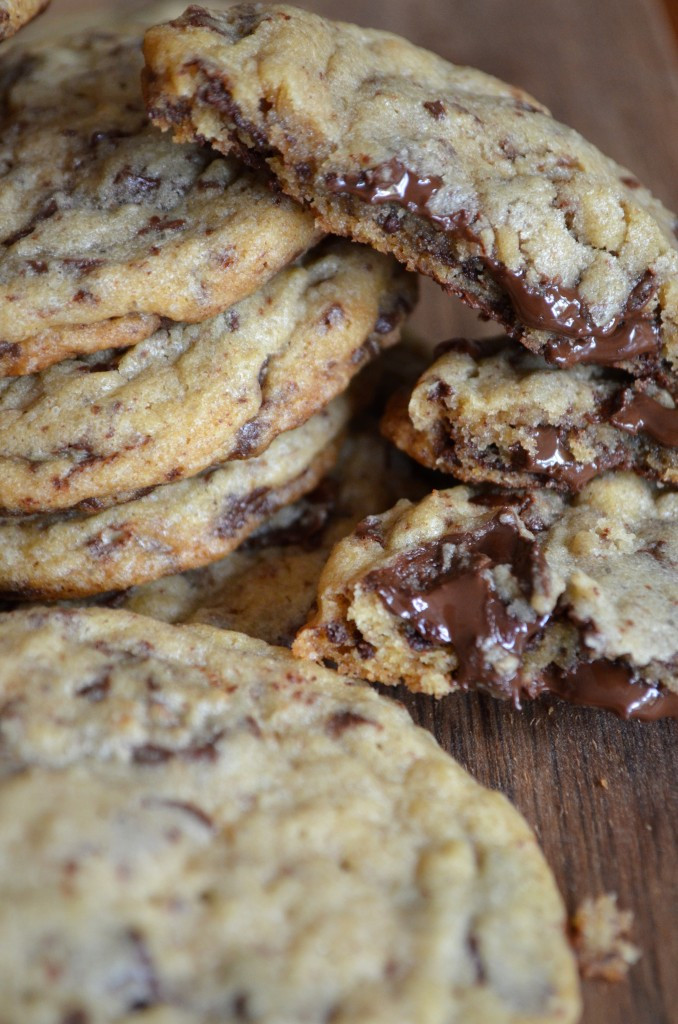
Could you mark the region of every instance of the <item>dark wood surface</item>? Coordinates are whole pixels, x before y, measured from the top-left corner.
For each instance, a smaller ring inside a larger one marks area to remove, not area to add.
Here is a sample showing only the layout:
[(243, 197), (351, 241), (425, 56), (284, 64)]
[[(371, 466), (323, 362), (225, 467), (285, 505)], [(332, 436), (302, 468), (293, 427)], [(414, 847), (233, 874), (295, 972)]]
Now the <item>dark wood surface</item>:
[[(616, 891), (620, 906), (634, 912), (633, 938), (643, 955), (625, 983), (584, 982), (584, 1024), (675, 1024), (678, 1020), (678, 797), (676, 783), (678, 722), (625, 723), (604, 712), (574, 708), (558, 703), (527, 706), (521, 712), (478, 695), (452, 697), (439, 701), (400, 693), (413, 715), (480, 781), (509, 795), (535, 828), (571, 911), (585, 897)], [(369, 3), (358, 0), (301, 0), (301, 5), (326, 15), (398, 32), (456, 62), (471, 64), (524, 87), (649, 185), (670, 208), (678, 209), (678, 52), (670, 21), (677, 0), (619, 0), (375, 0)], [(417, 331), (433, 343), (475, 322), (432, 285), (426, 287), (416, 319)], [(73, 0), (55, 0), (44, 25), (69, 10), (139, 7), (139, 3), (94, 4)]]

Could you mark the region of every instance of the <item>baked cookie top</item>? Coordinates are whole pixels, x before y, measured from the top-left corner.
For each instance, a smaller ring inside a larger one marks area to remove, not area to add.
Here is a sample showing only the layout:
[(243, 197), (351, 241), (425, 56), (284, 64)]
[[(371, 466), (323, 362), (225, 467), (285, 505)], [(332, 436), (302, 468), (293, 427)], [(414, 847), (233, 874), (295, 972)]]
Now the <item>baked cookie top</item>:
[(511, 487), (553, 486), (566, 492), (580, 490), (589, 480), (610, 470), (630, 469), (667, 484), (678, 485), (678, 411), (669, 392), (648, 381), (635, 381), (622, 372), (590, 365), (577, 365), (561, 371), (503, 337), (478, 341), (458, 338), (439, 347), (438, 357), (410, 390), (394, 395), (381, 424), (385, 435), (423, 464), (472, 483), (491, 483)]
[(122, 354), (113, 351), (65, 361), (37, 374), (0, 380), (0, 507), (23, 512), (69, 507), (89, 498), (102, 498), (191, 476), (212, 465), (261, 453), (276, 435), (299, 425), (344, 390), (350, 380), (379, 350), (397, 340), (397, 327), (414, 302), (416, 281), (395, 262), (365, 247), (338, 239), (316, 249), (276, 276), (259, 291), (218, 316), (201, 323), (170, 325)]
[(30, 21), (45, 9), (49, 4), (51, 0), (0, 0), (0, 42), (12, 36), (24, 25)]
[(636, 373), (663, 371), (674, 376), (678, 362), (678, 255), (672, 217), (635, 179), (525, 93), (476, 70), (455, 66), (391, 34), (339, 23), (284, 5), (244, 4), (216, 14), (194, 6), (175, 22), (151, 28), (145, 36), (145, 93), (152, 119), (182, 139), (205, 137), (222, 151), (253, 154), (273, 170), (285, 191), (311, 205), (324, 227), (390, 252), (506, 326), (512, 335), (559, 366), (584, 361), (628, 366)]
[(293, 649), (300, 657), (329, 657), (345, 670), (371, 680), (394, 684), (404, 681), (411, 689), (441, 696), (455, 689), (481, 688), (514, 701), (549, 690), (568, 696), (567, 677), (582, 703), (601, 704), (630, 717), (678, 716), (678, 642), (674, 625), (678, 600), (678, 493), (662, 493), (632, 474), (619, 473), (591, 482), (571, 504), (553, 492), (493, 492), (460, 487), (434, 492), (417, 505), (404, 501), (383, 515), (366, 518), (332, 553), (319, 583), (318, 611), (297, 637)]
[(342, 396), (297, 429), (280, 434), (261, 455), (215, 467), (189, 479), (162, 485), (120, 504), (98, 511), (92, 509), (0, 519), (0, 591), (6, 599), (73, 598), (117, 590), (216, 560), (233, 550), (254, 530), (284, 506), (312, 489), (336, 460), (341, 432), (351, 412), (349, 399)]
[[(3, 112), (0, 145), (0, 201), (2, 248), (0, 267), (0, 355), (7, 357), (10, 373), (36, 369), (36, 357), (27, 340), (38, 336), (33, 347), (45, 348), (45, 334), (89, 325), (89, 351), (96, 324), (104, 324), (100, 348), (113, 344), (116, 325), (123, 333), (117, 344), (130, 344), (124, 333), (125, 317), (150, 316), (147, 335), (157, 328), (159, 317), (192, 322), (214, 316), (253, 291), (321, 237), (310, 214), (269, 187), (258, 175), (200, 145), (176, 145), (149, 124), (138, 85), (142, 62), (139, 37), (100, 30), (61, 41), (14, 50), (0, 58), (0, 97)], [(73, 336), (40, 356), (38, 365), (46, 365), (77, 349)]]
[(568, 1024), (578, 1019), (578, 985), (560, 897), (529, 826), (501, 795), (481, 787), (396, 705), (367, 688), (242, 635), (201, 626), (173, 627), (119, 611), (36, 611), (0, 616), (0, 690), (2, 707), (0, 931), (8, 939), (0, 968), (4, 1014), (25, 1023), (82, 1017), (121, 1022), (140, 1010), (179, 1022), (295, 1021), (386, 1022), (459, 1019), (510, 1024)]

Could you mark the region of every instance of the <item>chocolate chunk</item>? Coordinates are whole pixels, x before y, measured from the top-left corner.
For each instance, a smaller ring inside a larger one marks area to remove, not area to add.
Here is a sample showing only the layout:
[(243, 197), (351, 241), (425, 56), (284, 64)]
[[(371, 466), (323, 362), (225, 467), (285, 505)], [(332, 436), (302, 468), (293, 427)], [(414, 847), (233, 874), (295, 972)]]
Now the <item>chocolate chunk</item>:
[(346, 731), (357, 726), (361, 726), (366, 725), (375, 726), (376, 723), (355, 712), (348, 710), (336, 713), (329, 718), (325, 729), (332, 738), (339, 738)]
[(220, 514), (214, 530), (217, 536), (223, 538), (232, 537), (252, 519), (264, 515), (270, 506), (269, 494), (271, 489), (260, 486), (244, 497), (229, 497)]
[(329, 174), (326, 178), (326, 184), (330, 192), (355, 195), (372, 205), (394, 202), (417, 214), (429, 217), (428, 204), (430, 200), (442, 186), (443, 180), (438, 176), (420, 176), (406, 167), (394, 157), (390, 162), (362, 172), (350, 174)]
[(548, 668), (541, 683), (542, 688), (555, 694), (571, 703), (608, 709), (625, 719), (633, 718), (645, 721), (653, 721), (665, 717), (678, 718), (678, 693), (663, 690), (644, 682), (635, 675), (630, 667), (622, 663), (601, 659), (589, 662), (580, 661), (571, 670), (565, 670), (553, 665)]
[(617, 457), (600, 458), (589, 463), (578, 463), (571, 453), (561, 431), (552, 426), (540, 426), (532, 431), (536, 449), (534, 455), (521, 447), (515, 454), (516, 468), (525, 469), (539, 475), (545, 475), (565, 484), (571, 491), (578, 491), (590, 480), (601, 472), (617, 465), (625, 458), (622, 450)]
[(180, 218), (172, 219), (164, 218), (154, 215), (149, 220), (146, 226), (137, 231), (139, 235), (144, 235), (150, 232), (161, 231), (176, 230), (184, 226), (186, 221)]
[(17, 343), (13, 343), (5, 341), (0, 341), (0, 357), (6, 356), (12, 358), (12, 359), (18, 357), (20, 353), (20, 345)]
[(183, 27), (194, 28), (192, 27), (206, 28), (222, 36), (227, 36), (228, 34), (224, 29), (224, 25), (207, 10), (197, 5), (190, 5), (183, 14), (171, 23), (179, 27)]
[(424, 545), (398, 560), (395, 565), (369, 573), (365, 579), (366, 588), (375, 590), (389, 610), (409, 624), (424, 640), (436, 645), (452, 645), (458, 657), (457, 680), (462, 687), (486, 684), (491, 688), (501, 684), (499, 675), (488, 662), (487, 651), (490, 646), (499, 647), (509, 654), (520, 655), (534, 635), (542, 629), (547, 617), (526, 619), (513, 612), (497, 591), (490, 572), (499, 565), (509, 565), (524, 598), (531, 597), (536, 576), (542, 569), (542, 556), (534, 540), (522, 537), (514, 514), (505, 509), (496, 516), (473, 531), (446, 535), (438, 541)]
[(111, 681), (109, 673), (105, 673), (103, 676), (80, 688), (76, 691), (76, 695), (85, 697), (92, 702), (98, 702), (106, 698), (110, 689)]
[[(659, 333), (654, 322), (641, 312), (656, 288), (654, 277), (649, 272), (640, 280), (629, 297), (625, 312), (602, 327), (596, 325), (576, 288), (566, 287), (557, 281), (545, 282), (537, 287), (526, 285), (523, 271), (512, 271), (490, 257), (485, 257), (484, 261), (494, 280), (509, 296), (512, 306), (520, 320), (530, 327), (559, 334), (560, 338), (547, 346), (545, 356), (548, 361), (560, 367), (568, 367), (580, 362), (607, 365), (618, 363), (648, 352), (658, 352), (660, 345)], [(570, 338), (580, 344), (573, 344)]]
[(424, 109), (436, 120), (440, 120), (445, 117), (446, 109), (442, 101), (438, 100), (433, 101), (425, 101), (423, 104)]
[(243, 459), (252, 455), (260, 441), (261, 435), (264, 428), (262, 424), (255, 419), (246, 423), (238, 430), (233, 447), (233, 458)]
[(368, 540), (378, 544), (383, 547), (384, 545), (384, 534), (382, 525), (379, 517), (375, 515), (365, 517), (355, 528), (355, 534), (358, 539), (363, 540)]
[(103, 259), (82, 257), (83, 258), (64, 258), (61, 262), (66, 267), (72, 267), (84, 275), (91, 273), (95, 269), (103, 264)]
[(142, 202), (150, 195), (156, 192), (162, 182), (160, 178), (134, 171), (129, 165), (125, 165), (116, 175), (113, 180), (115, 185), (119, 186), (122, 193), (120, 201), (136, 203)]
[(613, 425), (634, 435), (641, 431), (647, 433), (661, 444), (671, 447), (678, 447), (678, 409), (664, 406), (646, 394), (634, 392), (628, 389), (623, 393), (621, 407), (609, 417)]
[(562, 338), (548, 343), (544, 355), (548, 362), (560, 368), (568, 368), (578, 363), (604, 365), (615, 365), (645, 354), (657, 354), (661, 344), (659, 332), (654, 322), (648, 319), (626, 320), (608, 336), (595, 335), (574, 343)]
[(23, 238), (31, 234), (40, 222), (49, 219), (56, 214), (58, 207), (56, 200), (52, 199), (37, 213), (33, 217), (29, 224), (14, 233), (3, 240), (3, 245), (8, 248)]

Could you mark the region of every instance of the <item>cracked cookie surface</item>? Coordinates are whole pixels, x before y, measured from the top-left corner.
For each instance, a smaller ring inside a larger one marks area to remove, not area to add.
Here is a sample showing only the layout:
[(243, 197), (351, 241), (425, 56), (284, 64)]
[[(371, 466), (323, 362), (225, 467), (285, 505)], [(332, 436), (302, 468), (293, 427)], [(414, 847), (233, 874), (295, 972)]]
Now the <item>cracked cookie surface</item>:
[(648, 382), (635, 382), (621, 371), (581, 365), (558, 371), (504, 337), (476, 342), (460, 338), (443, 345), (441, 354), (410, 390), (394, 396), (381, 424), (386, 436), (420, 462), (469, 483), (491, 483), (514, 488), (548, 485), (567, 492), (580, 490), (591, 479), (610, 470), (633, 470), (668, 485), (678, 485), (678, 411), (669, 393)]
[(342, 431), (350, 414), (350, 399), (341, 397), (297, 429), (279, 435), (260, 456), (214, 467), (193, 478), (152, 488), (150, 492), (98, 512), (69, 512), (25, 517), (0, 519), (0, 589), (7, 599), (74, 598), (124, 588), (222, 558), (278, 510), (312, 489), (335, 461)]
[(90, 1017), (119, 1023), (140, 1012), (185, 1024), (235, 1023), (246, 1015), (266, 1024), (288, 1021), (387, 1024), (435, 1019), (518, 1024), (573, 1024), (579, 1013), (578, 982), (559, 894), (530, 828), (504, 797), (481, 787), (394, 703), (367, 688), (245, 636), (200, 626), (172, 627), (121, 611), (35, 611), (0, 615), (0, 702), (2, 706), (0, 930), (7, 941), (0, 967), (4, 1014), (25, 1024)]
[(388, 251), (504, 325), (513, 336), (557, 365), (588, 362), (626, 366), (637, 374), (660, 373), (675, 382), (678, 359), (678, 259), (673, 217), (637, 181), (574, 131), (555, 121), (544, 107), (523, 92), (476, 70), (455, 66), (391, 34), (335, 22), (283, 5), (245, 4), (217, 14), (195, 6), (174, 22), (150, 29), (145, 38), (145, 93), (152, 119), (184, 139), (203, 136), (224, 152), (238, 151), (270, 166), (287, 193), (311, 205), (324, 227)]
[(605, 706), (625, 716), (651, 719), (665, 715), (678, 717), (678, 645), (674, 626), (678, 599), (678, 493), (662, 493), (632, 474), (622, 473), (592, 481), (570, 505), (554, 492), (482, 492), (463, 487), (434, 492), (417, 505), (402, 501), (385, 515), (369, 517), (333, 550), (320, 582), (317, 613), (299, 634), (292, 649), (301, 657), (330, 658), (344, 670), (371, 680), (394, 684), (403, 681), (413, 690), (442, 696), (452, 690), (482, 688), (497, 696), (516, 700), (550, 691), (581, 703)]
[(261, 453), (277, 434), (298, 426), (345, 389), (350, 379), (382, 349), (396, 340), (398, 325), (414, 302), (416, 282), (392, 260), (355, 244), (336, 240), (320, 247), (277, 275), (259, 291), (208, 322), (170, 326), (121, 354), (114, 351), (66, 361), (37, 374), (0, 381), (0, 507), (19, 512), (65, 508), (91, 498), (102, 498), (192, 476), (211, 465)]
[(3, 242), (0, 263), (0, 374), (29, 373), (74, 353), (132, 344), (129, 332), (136, 330), (138, 340), (155, 332), (162, 316), (175, 321), (202, 321), (217, 314), (256, 289), (321, 237), (310, 215), (286, 197), (272, 192), (263, 178), (201, 145), (176, 145), (149, 124), (140, 93), (139, 79), (142, 62), (139, 37), (100, 31), (15, 50), (0, 58), (0, 94), (3, 110), (0, 150), (0, 206)]

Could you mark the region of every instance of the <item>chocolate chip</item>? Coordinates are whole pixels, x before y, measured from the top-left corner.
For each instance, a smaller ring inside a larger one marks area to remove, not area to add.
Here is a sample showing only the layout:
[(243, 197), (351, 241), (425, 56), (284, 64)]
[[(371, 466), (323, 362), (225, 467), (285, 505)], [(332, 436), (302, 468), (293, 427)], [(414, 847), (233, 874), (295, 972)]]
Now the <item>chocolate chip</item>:
[(339, 646), (347, 644), (350, 638), (346, 628), (340, 621), (327, 623), (324, 628), (327, 636), (331, 643)]
[(252, 420), (241, 427), (237, 432), (233, 448), (233, 458), (247, 458), (254, 452), (259, 443), (264, 427), (261, 423), (256, 420)]
[(368, 725), (375, 727), (377, 723), (355, 712), (348, 710), (334, 713), (327, 721), (326, 726), (326, 732), (333, 738), (338, 738), (349, 729), (359, 726)]
[(433, 101), (424, 101), (423, 106), (432, 117), (436, 120), (440, 120), (445, 117), (446, 109), (442, 101), (438, 100)]
[(138, 235), (144, 235), (150, 232), (176, 230), (184, 226), (185, 220), (180, 218), (172, 219), (162, 218), (154, 214), (149, 220), (146, 226), (142, 228), (138, 231)]
[(110, 689), (111, 681), (109, 672), (90, 683), (76, 690), (76, 695), (85, 697), (92, 702), (98, 702), (106, 698)]
[(384, 545), (384, 534), (382, 525), (380, 520), (375, 514), (364, 518), (355, 528), (355, 536), (360, 540), (367, 540), (379, 544), (382, 548)]
[(254, 519), (262, 516), (270, 509), (270, 488), (260, 486), (244, 497), (234, 497), (230, 496), (226, 499), (214, 528), (214, 533), (221, 538), (229, 538), (234, 536)]

